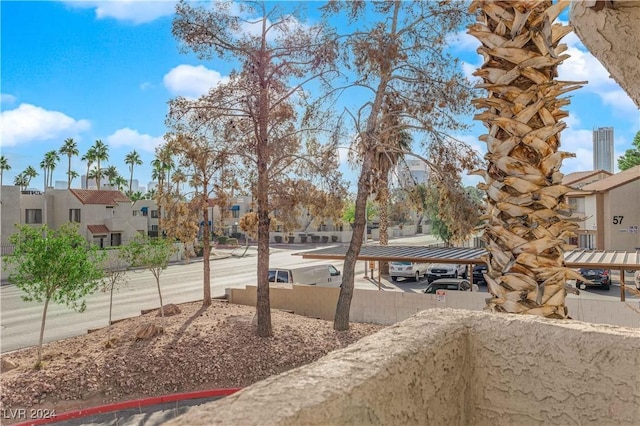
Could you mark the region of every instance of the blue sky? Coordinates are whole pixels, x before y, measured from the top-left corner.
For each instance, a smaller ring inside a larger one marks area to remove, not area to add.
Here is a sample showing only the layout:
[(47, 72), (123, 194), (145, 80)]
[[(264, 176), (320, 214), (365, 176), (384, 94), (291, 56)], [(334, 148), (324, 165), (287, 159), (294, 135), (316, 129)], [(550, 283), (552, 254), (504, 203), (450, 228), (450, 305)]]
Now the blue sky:
[[(114, 1), (60, 2), (2, 1), (1, 8), (1, 152), (8, 160), (12, 170), (4, 172), (3, 183), (11, 185), (15, 176), (31, 164), (40, 174), (29, 186), (43, 188), (43, 173), (39, 166), (45, 152), (59, 149), (66, 138), (72, 137), (78, 143), (80, 155), (72, 160), (72, 168), (83, 175), (87, 166), (79, 159), (98, 138), (109, 145), (109, 165), (115, 165), (126, 179), (130, 175), (124, 157), (135, 148), (141, 156), (144, 164), (135, 168), (135, 176), (143, 187), (151, 180), (151, 163), (155, 147), (163, 141), (164, 123), (168, 100), (178, 95), (194, 97), (206, 92), (209, 87), (225, 80), (233, 66), (222, 61), (201, 61), (192, 55), (181, 54), (170, 30), (175, 1)], [(637, 108), (594, 57), (585, 50), (574, 34), (565, 37), (572, 57), (560, 67), (560, 80), (589, 80), (584, 88), (571, 94), (570, 116), (565, 120), (569, 127), (562, 134), (562, 150), (575, 152), (578, 158), (565, 160), (562, 171), (566, 173), (592, 169), (591, 130), (596, 127), (614, 126), (616, 157), (630, 147), (634, 135), (640, 128), (640, 115)], [(478, 43), (462, 30), (457, 37), (452, 37), (452, 50), (464, 61), (464, 70), (470, 76), (479, 64), (480, 58), (475, 52)], [(472, 131), (456, 136), (484, 153), (483, 144), (476, 138), (485, 131), (480, 124), (475, 124)], [(54, 181), (66, 181), (66, 156), (54, 171)], [(345, 161), (342, 166), (348, 178), (355, 180)], [(78, 178), (73, 186), (80, 187)]]

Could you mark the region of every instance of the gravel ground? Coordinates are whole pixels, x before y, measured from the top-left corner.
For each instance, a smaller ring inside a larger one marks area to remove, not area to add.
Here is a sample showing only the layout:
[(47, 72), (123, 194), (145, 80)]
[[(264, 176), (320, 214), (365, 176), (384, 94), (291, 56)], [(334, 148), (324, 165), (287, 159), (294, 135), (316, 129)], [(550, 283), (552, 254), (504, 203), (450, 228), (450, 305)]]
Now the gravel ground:
[[(273, 338), (260, 338), (256, 336), (255, 307), (230, 304), (224, 301), (214, 301), (208, 309), (202, 309), (201, 302), (179, 305), (181, 313), (165, 318), (165, 332), (145, 340), (136, 339), (136, 330), (142, 325), (162, 323), (156, 311), (137, 317), (124, 320), (112, 325), (110, 334), (114, 346), (107, 348), (107, 328), (85, 335), (44, 345), (43, 354), (43, 369), (33, 370), (38, 350), (33, 347), (3, 355), (3, 364), (8, 361), (18, 366), (0, 375), (0, 407), (4, 413), (20, 408), (53, 410), (57, 413), (101, 404), (167, 394), (217, 388), (244, 387), (265, 378), (314, 361), (331, 351), (348, 345), (383, 328), (379, 325), (352, 323), (348, 332), (333, 331), (333, 322), (309, 318), (272, 309)], [(12, 423), (5, 415), (2, 424)]]

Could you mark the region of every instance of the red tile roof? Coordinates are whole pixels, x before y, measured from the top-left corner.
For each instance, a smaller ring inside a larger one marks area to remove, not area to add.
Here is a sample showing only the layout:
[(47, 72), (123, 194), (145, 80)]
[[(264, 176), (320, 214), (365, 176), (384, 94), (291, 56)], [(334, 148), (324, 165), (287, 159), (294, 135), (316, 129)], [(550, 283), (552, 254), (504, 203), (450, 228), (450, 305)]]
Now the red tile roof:
[(106, 225), (88, 225), (87, 227), (90, 232), (95, 235), (106, 234), (110, 232)]
[(70, 189), (70, 192), (75, 195), (82, 204), (99, 204), (115, 206), (119, 202), (130, 202), (130, 199), (125, 194), (120, 191), (110, 190), (92, 190), (74, 189)]

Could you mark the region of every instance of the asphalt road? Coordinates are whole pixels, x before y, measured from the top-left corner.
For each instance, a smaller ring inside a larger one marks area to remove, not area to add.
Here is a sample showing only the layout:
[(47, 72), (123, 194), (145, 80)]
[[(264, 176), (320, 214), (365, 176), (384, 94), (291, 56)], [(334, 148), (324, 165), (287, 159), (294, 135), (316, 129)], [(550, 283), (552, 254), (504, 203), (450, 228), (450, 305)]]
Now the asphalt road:
[[(42, 317), (43, 303), (26, 302), (21, 299), (22, 292), (12, 285), (2, 285), (0, 289), (0, 352), (4, 353), (26, 347), (37, 345)], [(109, 293), (98, 292), (86, 298), (87, 310), (82, 313), (73, 312), (64, 306), (50, 303), (45, 326), (44, 341), (49, 342), (84, 334), (88, 330), (104, 327), (108, 324)], [(134, 271), (127, 274), (129, 281), (114, 292), (112, 320), (139, 315), (141, 310), (159, 308), (159, 301), (155, 278), (149, 271)], [(222, 255), (211, 262), (211, 293), (213, 297), (224, 296), (226, 288), (243, 288), (247, 285), (256, 285), (256, 264), (257, 258), (255, 249), (250, 249), (246, 257), (235, 257), (229, 252), (216, 251)], [(172, 303), (176, 304), (202, 300), (203, 290), (202, 282), (203, 264), (200, 259), (189, 264), (171, 264), (161, 275), (160, 282), (164, 304)], [(365, 262), (357, 262), (355, 287), (365, 289), (379, 289), (383, 291), (421, 292), (427, 285), (427, 281), (400, 280), (394, 283), (384, 278), (380, 284), (364, 276)], [(342, 270), (343, 261), (318, 261), (306, 260), (294, 254), (309, 246), (283, 246), (271, 248), (270, 267), (290, 267), (330, 263)], [(619, 277), (614, 271), (611, 290), (590, 289), (582, 290), (580, 296), (568, 295), (570, 297), (593, 298), (607, 300), (620, 300)], [(428, 235), (394, 240), (390, 244), (429, 244), (433, 242)], [(627, 300), (639, 299), (627, 292)], [(626, 283), (634, 282), (627, 274)], [(486, 292), (486, 286), (481, 286), (480, 291)]]
[[(0, 352), (3, 353), (38, 344), (42, 316), (43, 304), (35, 302), (24, 302), (21, 297), (23, 293), (13, 285), (2, 285), (0, 289)], [(50, 303), (46, 319), (44, 338), (44, 343), (72, 337), (84, 333), (88, 330), (104, 327), (108, 324), (109, 306), (109, 294), (98, 291), (86, 298), (86, 310), (82, 314), (72, 311), (62, 305)], [(114, 291), (112, 319), (115, 320), (139, 315), (142, 310), (159, 308), (159, 298), (155, 279), (149, 271), (141, 270), (127, 273), (128, 283)], [(160, 275), (160, 284), (164, 304), (172, 303), (176, 304), (200, 300), (203, 296), (203, 264), (201, 259), (187, 264), (172, 264)], [(250, 249), (245, 258), (232, 256), (216, 258), (211, 263), (211, 297), (224, 296), (226, 288), (243, 288), (247, 285), (255, 285), (257, 254), (255, 249)], [(291, 254), (301, 251), (299, 247), (272, 248), (270, 254), (270, 267), (289, 267), (331, 263), (342, 271), (342, 261), (311, 261)], [(360, 262), (360, 268), (355, 284), (357, 288), (378, 288), (373, 283), (363, 278), (364, 262)], [(231, 255), (229, 251), (218, 251), (217, 253)], [(235, 254), (242, 253), (239, 249)]]

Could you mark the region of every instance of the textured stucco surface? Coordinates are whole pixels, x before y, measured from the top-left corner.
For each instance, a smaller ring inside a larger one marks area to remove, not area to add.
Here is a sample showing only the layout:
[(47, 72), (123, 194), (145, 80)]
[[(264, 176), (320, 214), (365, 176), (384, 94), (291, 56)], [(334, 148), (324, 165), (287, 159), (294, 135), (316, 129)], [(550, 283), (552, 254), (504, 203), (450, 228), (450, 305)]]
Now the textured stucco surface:
[(174, 425), (196, 425), (219, 424), (231, 425), (266, 424), (291, 425), (307, 424), (448, 425), (533, 425), (551, 424), (638, 425), (640, 419), (640, 331), (623, 327), (599, 326), (573, 321), (546, 320), (541, 318), (446, 309), (430, 309), (385, 329), (342, 350), (336, 351), (310, 365), (267, 379), (222, 400), (197, 407), (170, 423)]
[(572, 1), (570, 13), (570, 21), (574, 28), (576, 33), (586, 47), (605, 67), (609, 72), (612, 78), (625, 90), (634, 101), (636, 106), (640, 107), (640, 51), (638, 47), (640, 43), (640, 1), (634, 0), (615, 0), (616, 9), (607, 8), (597, 11), (588, 7), (592, 2)]

